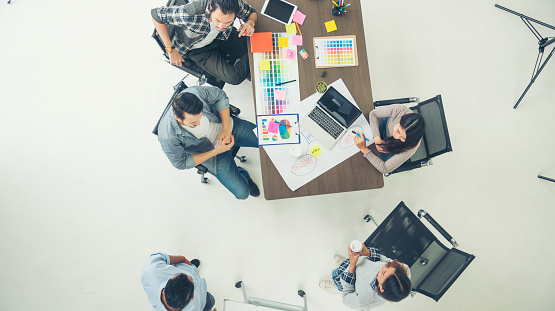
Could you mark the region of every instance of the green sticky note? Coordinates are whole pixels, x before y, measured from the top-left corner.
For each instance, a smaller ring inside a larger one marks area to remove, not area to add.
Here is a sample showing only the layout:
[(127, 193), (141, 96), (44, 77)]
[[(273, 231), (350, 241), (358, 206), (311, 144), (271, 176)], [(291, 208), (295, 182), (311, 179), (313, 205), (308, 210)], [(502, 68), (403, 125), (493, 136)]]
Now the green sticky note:
[(262, 60), (259, 62), (260, 70), (269, 70), (271, 69), (271, 65), (269, 60)]
[(294, 22), (293, 22), (289, 25), (285, 25), (286, 31), (289, 34), (296, 34), (297, 31), (296, 26)]

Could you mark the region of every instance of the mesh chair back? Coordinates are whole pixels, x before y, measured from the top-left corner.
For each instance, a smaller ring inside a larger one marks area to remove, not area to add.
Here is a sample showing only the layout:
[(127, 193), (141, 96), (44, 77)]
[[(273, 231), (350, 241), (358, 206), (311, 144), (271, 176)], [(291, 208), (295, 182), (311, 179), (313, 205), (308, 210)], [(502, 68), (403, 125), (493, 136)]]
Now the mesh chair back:
[(426, 154), (428, 159), (450, 151), (452, 151), (444, 112), (441, 98), (441, 95), (420, 103), (410, 109), (422, 115), (426, 123), (426, 127), (423, 141), (418, 151), (413, 157), (420, 159), (424, 159), (423, 155)]
[(402, 201), (378, 227), (365, 242), (365, 246), (378, 248), (382, 254), (392, 259), (396, 259), (410, 266), (412, 285), (414, 291), (419, 292), (438, 301), (475, 257), (457, 249), (445, 247), (435, 236)]

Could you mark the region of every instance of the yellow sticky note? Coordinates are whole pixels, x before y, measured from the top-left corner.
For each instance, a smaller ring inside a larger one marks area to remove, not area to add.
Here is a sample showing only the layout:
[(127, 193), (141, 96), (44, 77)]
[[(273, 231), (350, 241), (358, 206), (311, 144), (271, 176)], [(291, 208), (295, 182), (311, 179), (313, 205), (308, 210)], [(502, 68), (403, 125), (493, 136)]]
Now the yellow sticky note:
[(279, 37), (278, 40), (278, 47), (288, 47), (288, 38), (286, 37)]
[(322, 154), (322, 151), (319, 145), (317, 145), (315, 146), (310, 148), (310, 151), (313, 157), (316, 157)]
[(271, 65), (269, 60), (262, 60), (259, 62), (260, 68), (260, 70), (269, 70), (271, 69)]
[(330, 20), (332, 21), (329, 21), (325, 23), (325, 28), (326, 26), (327, 32), (329, 32), (336, 31), (337, 29), (336, 24), (334, 20)]
[(296, 26), (294, 22), (293, 22), (289, 25), (285, 25), (286, 31), (289, 34), (296, 34), (297, 31)]

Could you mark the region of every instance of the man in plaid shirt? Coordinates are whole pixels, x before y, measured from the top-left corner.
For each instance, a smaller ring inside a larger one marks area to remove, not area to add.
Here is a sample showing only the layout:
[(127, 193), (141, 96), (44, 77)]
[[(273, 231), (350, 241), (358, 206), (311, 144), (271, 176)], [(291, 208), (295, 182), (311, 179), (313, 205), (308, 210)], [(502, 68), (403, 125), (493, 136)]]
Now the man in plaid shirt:
[[(227, 83), (236, 85), (245, 80), (250, 75), (248, 59), (246, 37), (252, 35), (257, 18), (256, 10), (243, 0), (200, 0), (194, 1), (176, 0), (176, 6), (155, 8), (150, 11), (155, 27), (163, 42), (170, 57), (170, 63), (177, 66), (181, 66), (184, 57), (189, 58), (215, 77)], [(236, 16), (246, 22), (237, 30), (232, 26)], [(168, 24), (178, 27), (172, 39), (169, 35)], [(227, 63), (225, 59), (226, 53), (232, 56), (232, 63)]]

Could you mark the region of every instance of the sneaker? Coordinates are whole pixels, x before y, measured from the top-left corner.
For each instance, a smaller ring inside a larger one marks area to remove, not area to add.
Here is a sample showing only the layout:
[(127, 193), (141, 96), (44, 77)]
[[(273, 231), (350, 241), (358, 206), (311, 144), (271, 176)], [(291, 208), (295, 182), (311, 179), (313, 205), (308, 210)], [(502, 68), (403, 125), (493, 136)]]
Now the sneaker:
[(340, 292), (335, 285), (332, 280), (323, 280), (319, 282), (319, 287), (324, 290), (333, 293), (340, 293)]
[(199, 268), (200, 265), (200, 261), (197, 259), (193, 259), (190, 261), (192, 265), (193, 265), (197, 268)]
[(339, 267), (347, 258), (344, 257), (338, 254), (337, 253), (334, 257), (334, 260), (336, 267)]
[[(258, 187), (251, 178), (252, 177), (248, 176), (248, 182), (250, 190), (250, 196), (257, 197), (260, 195), (260, 191)], [(243, 169), (244, 168), (238, 167), (239, 168)]]

